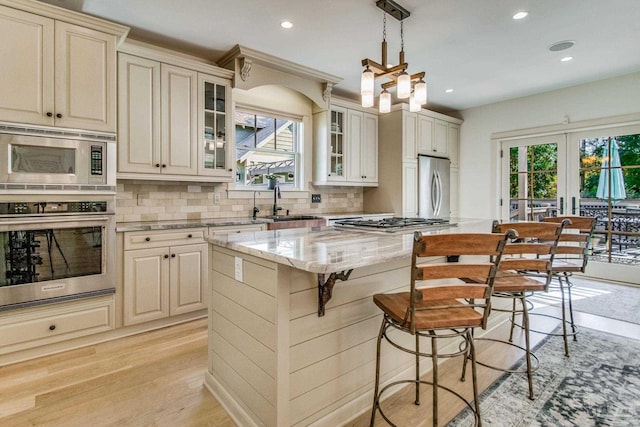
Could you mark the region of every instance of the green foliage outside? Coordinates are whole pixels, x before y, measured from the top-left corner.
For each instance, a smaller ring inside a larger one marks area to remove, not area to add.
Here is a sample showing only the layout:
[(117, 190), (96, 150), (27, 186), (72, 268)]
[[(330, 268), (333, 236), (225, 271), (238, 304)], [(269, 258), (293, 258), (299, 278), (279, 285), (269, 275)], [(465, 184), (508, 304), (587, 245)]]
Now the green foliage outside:
[[(519, 150), (524, 148), (512, 147), (509, 154), (510, 168), (510, 198), (518, 199), (519, 177), (525, 178), (529, 185), (529, 193), (520, 198), (540, 200), (545, 199), (552, 201), (556, 199), (557, 191), (557, 144), (543, 144), (526, 147), (526, 168), (519, 167)], [(593, 138), (580, 141), (580, 176), (581, 198), (588, 199), (595, 199), (601, 170), (603, 153), (609, 138)], [(614, 137), (619, 147), (620, 160), (622, 166), (627, 199), (640, 199), (640, 134)]]

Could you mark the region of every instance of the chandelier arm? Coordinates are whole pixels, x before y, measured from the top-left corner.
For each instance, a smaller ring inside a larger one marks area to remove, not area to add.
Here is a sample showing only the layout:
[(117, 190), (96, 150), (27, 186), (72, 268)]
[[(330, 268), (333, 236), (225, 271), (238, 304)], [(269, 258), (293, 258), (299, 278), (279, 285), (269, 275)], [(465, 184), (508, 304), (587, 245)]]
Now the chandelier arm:
[[(423, 78), (424, 78), (425, 73), (424, 72), (420, 72), (414, 74), (410, 76), (411, 82), (418, 81)], [(397, 81), (393, 80), (395, 81), (392, 81), (381, 84), (381, 88), (384, 89), (388, 89), (397, 85)]]

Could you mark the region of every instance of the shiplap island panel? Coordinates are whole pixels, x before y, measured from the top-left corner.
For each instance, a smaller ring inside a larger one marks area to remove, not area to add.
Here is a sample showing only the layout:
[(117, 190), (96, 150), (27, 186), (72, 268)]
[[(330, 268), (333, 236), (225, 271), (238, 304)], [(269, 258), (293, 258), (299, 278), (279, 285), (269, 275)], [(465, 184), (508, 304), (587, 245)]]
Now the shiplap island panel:
[[(209, 363), (206, 381), (208, 387), (224, 405), (238, 424), (245, 426), (331, 426), (342, 425), (370, 408), (375, 370), (375, 340), (381, 320), (381, 312), (372, 302), (372, 294), (402, 290), (408, 286), (413, 232), (395, 234), (340, 230), (329, 227), (251, 232), (209, 238), (210, 246)], [(382, 383), (401, 375), (411, 375), (413, 361), (410, 355), (399, 355), (395, 352), (382, 351)], [(351, 270), (348, 280), (338, 280), (322, 317), (318, 315), (319, 277)], [(424, 231), (430, 233), (488, 232), (491, 220), (456, 220), (455, 226)], [(424, 363), (424, 370), (430, 370), (430, 363)]]

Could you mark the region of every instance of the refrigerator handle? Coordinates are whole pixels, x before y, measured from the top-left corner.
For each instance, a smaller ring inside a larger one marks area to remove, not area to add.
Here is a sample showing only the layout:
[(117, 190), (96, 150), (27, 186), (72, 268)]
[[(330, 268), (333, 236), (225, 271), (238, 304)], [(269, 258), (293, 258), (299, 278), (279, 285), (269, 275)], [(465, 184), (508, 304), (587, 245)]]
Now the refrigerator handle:
[(433, 175), (431, 192), (431, 196), (434, 216), (436, 217), (440, 215), (439, 214), (441, 208), (442, 198), (442, 190), (441, 192), (442, 183), (438, 171), (434, 171)]

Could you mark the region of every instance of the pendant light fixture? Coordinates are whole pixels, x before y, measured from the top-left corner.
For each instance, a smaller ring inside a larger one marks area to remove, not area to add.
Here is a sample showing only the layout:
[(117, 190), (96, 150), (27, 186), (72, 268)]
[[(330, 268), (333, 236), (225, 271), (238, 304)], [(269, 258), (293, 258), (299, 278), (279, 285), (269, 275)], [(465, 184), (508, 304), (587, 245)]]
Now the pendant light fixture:
[[(367, 58), (362, 60), (362, 66), (365, 67), (361, 79), (361, 85), (362, 107), (373, 107), (374, 99), (374, 81), (378, 78), (384, 78), (390, 80), (381, 84), (382, 91), (379, 98), (379, 112), (384, 113), (390, 111), (391, 101), (391, 94), (387, 89), (397, 86), (397, 99), (405, 99), (413, 97), (413, 103), (421, 106), (426, 103), (426, 84), (423, 79), (426, 73), (422, 72), (410, 75), (407, 72), (408, 65), (405, 61), (404, 54), (404, 36), (403, 21), (411, 14), (405, 9), (392, 0), (377, 0), (376, 5), (384, 11), (383, 22), (383, 38), (381, 46), (381, 64)], [(399, 20), (401, 25), (401, 49), (399, 53), (399, 64), (394, 66), (387, 63), (386, 22), (387, 13)]]

